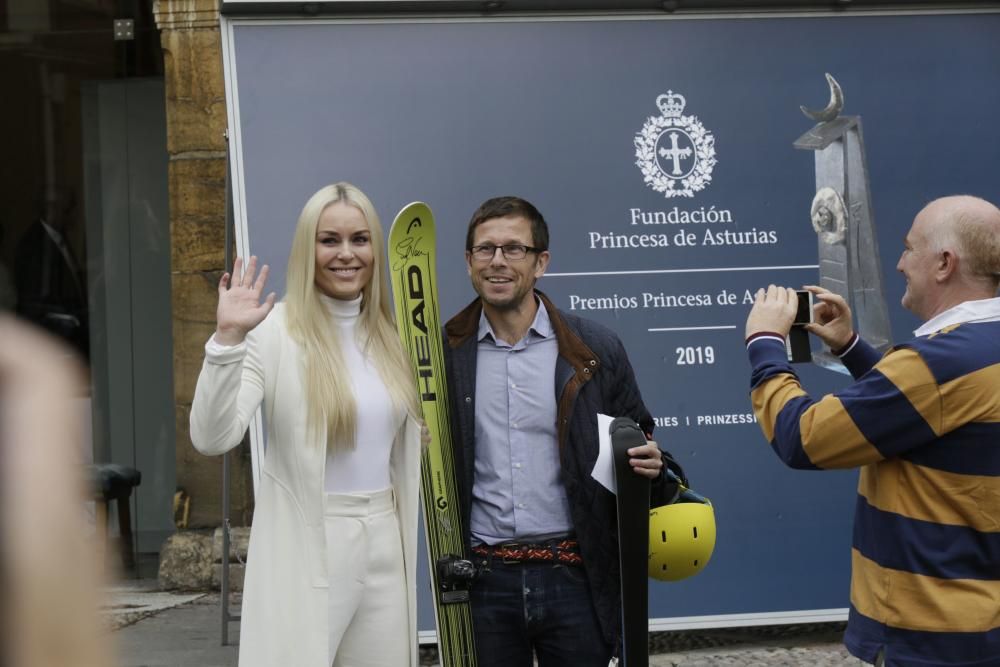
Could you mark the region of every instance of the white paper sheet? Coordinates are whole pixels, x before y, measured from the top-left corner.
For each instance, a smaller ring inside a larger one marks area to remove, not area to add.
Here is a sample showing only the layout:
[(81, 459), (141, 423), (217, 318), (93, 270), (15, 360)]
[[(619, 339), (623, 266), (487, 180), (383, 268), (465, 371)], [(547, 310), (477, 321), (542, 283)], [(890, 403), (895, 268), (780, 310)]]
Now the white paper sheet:
[(599, 453), (592, 473), (592, 477), (611, 492), (617, 495), (617, 487), (613, 464), (613, 456), (609, 431), (613, 418), (599, 413), (597, 417), (599, 436)]

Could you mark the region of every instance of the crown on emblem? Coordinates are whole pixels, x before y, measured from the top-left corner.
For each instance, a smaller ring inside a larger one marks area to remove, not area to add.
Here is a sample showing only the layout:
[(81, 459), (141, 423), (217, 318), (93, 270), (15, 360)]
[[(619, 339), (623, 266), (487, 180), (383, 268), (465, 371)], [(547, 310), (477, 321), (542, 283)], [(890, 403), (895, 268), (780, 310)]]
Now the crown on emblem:
[(671, 89), (668, 92), (657, 97), (656, 104), (664, 116), (671, 117), (680, 117), (686, 104), (686, 99), (680, 94), (674, 94)]

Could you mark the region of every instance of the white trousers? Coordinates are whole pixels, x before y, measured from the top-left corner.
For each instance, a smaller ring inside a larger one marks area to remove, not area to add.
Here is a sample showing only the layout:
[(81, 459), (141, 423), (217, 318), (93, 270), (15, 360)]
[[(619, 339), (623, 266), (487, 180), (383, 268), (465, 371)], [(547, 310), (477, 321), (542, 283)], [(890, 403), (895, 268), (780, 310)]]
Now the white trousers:
[(406, 587), (401, 539), (391, 488), (371, 494), (325, 494), (324, 506), (329, 588), (329, 646), (333, 667), (405, 667), (409, 665), (410, 640), (408, 628)]

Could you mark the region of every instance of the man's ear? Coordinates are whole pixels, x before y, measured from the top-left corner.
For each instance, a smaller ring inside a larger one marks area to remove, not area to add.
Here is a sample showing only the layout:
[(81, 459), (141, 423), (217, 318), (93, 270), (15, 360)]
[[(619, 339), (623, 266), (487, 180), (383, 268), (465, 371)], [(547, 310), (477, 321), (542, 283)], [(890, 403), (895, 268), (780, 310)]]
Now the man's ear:
[(536, 279), (542, 277), (547, 269), (550, 258), (550, 254), (548, 250), (538, 253), (537, 258), (536, 267), (534, 273)]
[(946, 281), (958, 273), (959, 267), (959, 258), (953, 251), (945, 249), (941, 252), (935, 266), (935, 277), (937, 282), (941, 283)]

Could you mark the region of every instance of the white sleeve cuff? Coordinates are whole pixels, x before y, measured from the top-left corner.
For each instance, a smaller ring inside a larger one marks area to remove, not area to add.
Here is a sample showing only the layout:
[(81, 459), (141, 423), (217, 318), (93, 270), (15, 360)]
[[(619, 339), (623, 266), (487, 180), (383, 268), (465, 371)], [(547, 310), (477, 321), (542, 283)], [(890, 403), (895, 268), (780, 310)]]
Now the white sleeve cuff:
[(224, 363), (241, 360), (245, 356), (247, 345), (246, 340), (235, 345), (224, 345), (216, 341), (214, 333), (205, 344), (206, 359), (216, 363)]
[(836, 354), (837, 358), (842, 358), (847, 355), (850, 351), (854, 349), (860, 340), (860, 336), (856, 333), (852, 334), (852, 339), (846, 348)]

